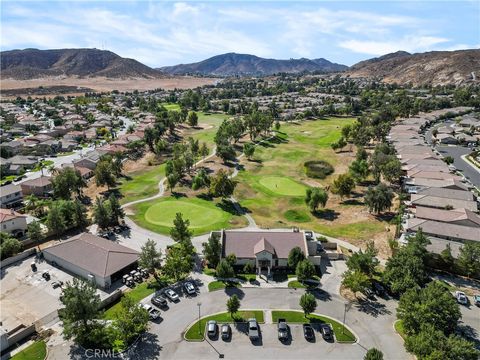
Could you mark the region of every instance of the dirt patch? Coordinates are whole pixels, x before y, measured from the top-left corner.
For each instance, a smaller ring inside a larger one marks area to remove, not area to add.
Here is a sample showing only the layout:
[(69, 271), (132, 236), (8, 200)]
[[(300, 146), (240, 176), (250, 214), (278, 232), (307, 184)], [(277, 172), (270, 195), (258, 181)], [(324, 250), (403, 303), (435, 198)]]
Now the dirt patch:
[[(21, 95), (28, 95), (32, 88), (36, 88), (43, 87), (44, 92), (50, 88), (50, 96), (61, 95), (83, 95), (85, 91), (75, 88), (88, 88), (99, 92), (116, 90), (121, 91), (132, 91), (136, 90), (140, 91), (151, 90), (159, 88), (168, 90), (179, 89), (189, 89), (217, 83), (220, 80), (212, 78), (205, 78), (185, 76), (156, 79), (114, 79), (101, 77), (91, 78), (81, 78), (67, 77), (49, 78), (26, 80), (2, 79), (2, 91), (9, 90), (8, 96), (2, 93), (2, 97), (15, 97)], [(67, 87), (71, 87), (71, 92), (55, 92), (55, 87), (61, 89)], [(17, 92), (12, 92), (12, 90), (17, 90)]]

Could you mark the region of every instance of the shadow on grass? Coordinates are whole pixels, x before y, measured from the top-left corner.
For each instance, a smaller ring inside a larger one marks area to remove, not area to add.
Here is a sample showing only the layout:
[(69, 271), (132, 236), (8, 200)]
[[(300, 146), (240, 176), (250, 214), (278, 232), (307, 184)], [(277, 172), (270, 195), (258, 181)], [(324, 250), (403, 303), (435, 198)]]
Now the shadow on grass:
[(241, 216), (251, 212), (248, 208), (242, 206), (238, 203), (235, 203), (229, 200), (223, 200), (215, 205), (224, 211), (229, 213), (233, 215)]
[(318, 219), (320, 219), (332, 221), (337, 219), (340, 214), (340, 213), (330, 209), (321, 209), (311, 214), (314, 216)]
[(184, 193), (172, 191), (170, 195), (176, 199), (182, 198), (186, 198), (188, 196)]

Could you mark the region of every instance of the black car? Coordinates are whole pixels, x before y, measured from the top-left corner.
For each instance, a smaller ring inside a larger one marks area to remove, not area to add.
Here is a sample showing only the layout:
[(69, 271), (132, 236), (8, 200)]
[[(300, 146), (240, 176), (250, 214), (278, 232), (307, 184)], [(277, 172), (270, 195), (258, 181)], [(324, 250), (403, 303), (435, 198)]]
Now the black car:
[(314, 330), (313, 328), (310, 324), (306, 323), (304, 325), (303, 323), (303, 328), (304, 336), (307, 341), (313, 341), (315, 338)]
[(156, 307), (161, 307), (163, 308), (168, 306), (168, 302), (167, 301), (164, 297), (160, 295), (155, 295), (157, 296), (152, 297), (151, 301), (153, 305), (158, 306)]
[(4, 182), (3, 182), (2, 186), (8, 185), (12, 184), (12, 180), (8, 180)]
[(222, 340), (229, 340), (231, 337), (231, 328), (229, 324), (223, 324), (221, 327), (221, 334)]
[(328, 341), (329, 340), (333, 340), (333, 332), (331, 327), (329, 324), (325, 324), (321, 326), (321, 333), (323, 338)]

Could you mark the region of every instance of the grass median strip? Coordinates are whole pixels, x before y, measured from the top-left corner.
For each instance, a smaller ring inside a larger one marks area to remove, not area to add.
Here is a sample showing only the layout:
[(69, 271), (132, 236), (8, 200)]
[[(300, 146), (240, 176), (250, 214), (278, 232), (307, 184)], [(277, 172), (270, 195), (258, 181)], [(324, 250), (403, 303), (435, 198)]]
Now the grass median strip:
[(355, 342), (356, 338), (350, 330), (346, 327), (344, 328), (342, 324), (330, 318), (319, 315), (311, 314), (306, 319), (304, 313), (300, 311), (295, 311), (287, 310), (285, 311), (272, 311), (272, 322), (275, 323), (277, 322), (279, 318), (284, 318), (287, 322), (294, 323), (302, 323), (321, 324), (323, 323), (330, 324), (335, 334), (335, 337), (338, 342)]
[(234, 282), (215, 281), (208, 283), (208, 288), (210, 292), (227, 288), (237, 287), (241, 287), (241, 284)]
[(43, 340), (41, 341), (37, 341), (32, 344), (23, 350), (14, 355), (11, 359), (14, 360), (44, 360), (46, 356), (46, 344)]
[(191, 325), (188, 329), (185, 334), (185, 339), (188, 341), (195, 341), (202, 340), (204, 336), (206, 324), (209, 320), (214, 320), (218, 323), (225, 323), (244, 322), (251, 318), (256, 318), (257, 322), (264, 323), (264, 315), (263, 310), (247, 310), (243, 311), (239, 311), (232, 317), (228, 312), (216, 314), (205, 317), (198, 321)]

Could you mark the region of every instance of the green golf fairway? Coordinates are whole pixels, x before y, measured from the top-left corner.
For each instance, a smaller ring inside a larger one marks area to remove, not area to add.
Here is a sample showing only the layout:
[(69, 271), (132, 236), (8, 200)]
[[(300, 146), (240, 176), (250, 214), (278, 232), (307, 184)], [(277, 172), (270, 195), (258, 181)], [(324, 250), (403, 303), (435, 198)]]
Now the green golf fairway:
[(150, 223), (162, 226), (169, 227), (173, 226), (173, 220), (175, 219), (176, 213), (182, 213), (184, 219), (188, 219), (190, 222), (190, 228), (194, 229), (207, 227), (212, 224), (225, 222), (229, 218), (229, 214), (213, 206), (206, 201), (204, 205), (199, 201), (191, 201), (180, 199), (173, 199), (159, 202), (149, 207), (145, 213), (145, 220)]
[(275, 193), (280, 195), (295, 196), (300, 196), (305, 195), (306, 186), (296, 182), (289, 177), (271, 176), (265, 176), (260, 179), (259, 182), (262, 186)]

